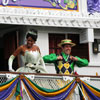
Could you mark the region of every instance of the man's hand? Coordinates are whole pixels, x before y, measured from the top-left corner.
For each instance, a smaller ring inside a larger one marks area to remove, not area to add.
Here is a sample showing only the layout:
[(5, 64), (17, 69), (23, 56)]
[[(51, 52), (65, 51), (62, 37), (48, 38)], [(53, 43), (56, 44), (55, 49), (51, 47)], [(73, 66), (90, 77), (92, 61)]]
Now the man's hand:
[(72, 56), (70, 56), (70, 59), (74, 61), (78, 61), (78, 59), (76, 57)]
[(57, 59), (58, 60), (62, 60), (64, 58), (62, 56), (58, 56)]

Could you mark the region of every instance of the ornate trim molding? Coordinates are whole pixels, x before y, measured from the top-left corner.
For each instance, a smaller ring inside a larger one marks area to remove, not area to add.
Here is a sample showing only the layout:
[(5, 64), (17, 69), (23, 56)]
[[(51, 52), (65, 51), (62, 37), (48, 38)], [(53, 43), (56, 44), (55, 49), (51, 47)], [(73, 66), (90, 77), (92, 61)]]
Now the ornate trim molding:
[(83, 14), (79, 12), (68, 12), (63, 10), (61, 11), (49, 10), (37, 9), (21, 8), (16, 8), (4, 7), (0, 7), (0, 23), (5, 24), (11, 24), (24, 25), (28, 25), (45, 26), (62, 27), (70, 27), (91, 28), (100, 28), (100, 15), (98, 14), (93, 15), (89, 15), (88, 13)]

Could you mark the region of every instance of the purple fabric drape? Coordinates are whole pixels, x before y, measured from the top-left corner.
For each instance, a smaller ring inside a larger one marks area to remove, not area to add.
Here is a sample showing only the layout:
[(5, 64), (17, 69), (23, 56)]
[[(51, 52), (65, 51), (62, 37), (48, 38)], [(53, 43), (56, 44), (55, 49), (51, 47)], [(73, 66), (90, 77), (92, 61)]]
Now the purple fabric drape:
[(88, 95), (91, 99), (92, 100), (100, 100), (100, 98), (94, 95), (83, 83), (83, 86), (85, 89)]
[(56, 96), (50, 97), (46, 97), (39, 94), (33, 89), (31, 87), (26, 81), (24, 78), (23, 81), (30, 92), (33, 97), (37, 100), (41, 100), (39, 99), (44, 100), (64, 100), (68, 95), (71, 90), (74, 86), (76, 81), (74, 81), (68, 89), (64, 92)]
[(0, 95), (0, 96), (0, 100), (5, 100), (11, 93), (16, 84), (17, 84), (18, 80), (19, 79), (16, 79), (9, 88), (3, 91), (2, 90), (0, 94), (2, 93), (2, 95)]
[(99, 12), (100, 14), (100, 0), (87, 0), (88, 12), (92, 13)]

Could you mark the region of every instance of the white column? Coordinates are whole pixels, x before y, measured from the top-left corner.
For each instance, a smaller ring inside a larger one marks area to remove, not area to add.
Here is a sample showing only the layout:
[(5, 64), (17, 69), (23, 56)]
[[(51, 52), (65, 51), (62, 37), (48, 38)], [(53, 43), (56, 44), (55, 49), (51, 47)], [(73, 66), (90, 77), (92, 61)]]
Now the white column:
[(88, 29), (87, 30), (88, 42), (94, 42), (94, 29), (92, 28), (91, 30), (90, 28)]
[(39, 46), (42, 56), (49, 54), (49, 46), (48, 33), (44, 31), (38, 31), (38, 38), (36, 44)]
[(87, 15), (87, 0), (78, 0), (79, 4), (79, 7), (81, 10), (82, 15)]

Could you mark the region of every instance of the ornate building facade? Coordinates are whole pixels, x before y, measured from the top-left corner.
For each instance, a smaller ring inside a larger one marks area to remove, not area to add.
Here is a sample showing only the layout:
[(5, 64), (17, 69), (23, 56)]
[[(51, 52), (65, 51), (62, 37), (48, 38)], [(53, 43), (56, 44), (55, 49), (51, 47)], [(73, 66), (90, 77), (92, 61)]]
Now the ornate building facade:
[[(7, 70), (8, 68), (7, 62), (10, 55), (18, 46), (24, 43), (25, 43), (25, 37), (26, 31), (30, 29), (31, 28), (36, 29), (38, 33), (38, 39), (36, 43), (40, 48), (41, 50), (42, 56), (46, 55), (47, 54), (56, 52), (59, 53), (61, 49), (57, 47), (57, 44), (62, 40), (60, 39), (68, 38), (73, 39), (71, 40), (77, 44), (75, 48), (74, 47), (71, 54), (79, 56), (83, 58), (87, 58), (89, 62), (89, 65), (87, 68), (77, 69), (76, 70), (81, 74), (87, 74), (88, 72), (89, 71), (90, 74), (95, 74), (96, 72), (100, 73), (99, 69), (100, 65), (100, 22), (99, 5), (99, 0), (98, 1), (98, 2), (93, 2), (93, 0), (42, 0), (25, 0), (27, 1), (19, 0), (1, 0), (0, 3), (0, 52), (1, 58), (0, 56), (1, 63), (0, 61), (0, 66), (5, 66), (0, 70)], [(19, 56), (16, 60), (16, 61), (15, 65), (20, 66), (21, 62)], [(50, 71), (54, 67), (48, 67)], [(53, 65), (49, 65), (47, 66), (51, 66)], [(88, 71), (87, 70), (87, 69), (88, 67)], [(95, 67), (95, 72), (94, 70)]]

